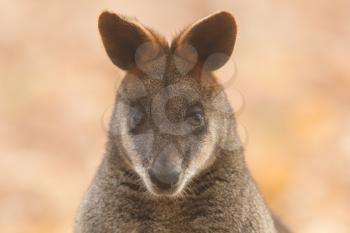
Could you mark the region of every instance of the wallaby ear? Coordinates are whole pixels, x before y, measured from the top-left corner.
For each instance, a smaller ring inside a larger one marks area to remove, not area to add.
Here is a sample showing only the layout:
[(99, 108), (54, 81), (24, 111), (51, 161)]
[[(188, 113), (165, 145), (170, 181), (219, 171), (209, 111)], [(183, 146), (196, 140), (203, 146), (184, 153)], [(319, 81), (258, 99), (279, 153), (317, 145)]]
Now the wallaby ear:
[(187, 61), (191, 61), (195, 58), (209, 70), (214, 70), (219, 68), (226, 63), (232, 53), (234, 46), (236, 37), (237, 29), (234, 17), (230, 13), (222, 11), (222, 12), (215, 13), (203, 19), (198, 21), (182, 32), (174, 41), (172, 45), (176, 55), (181, 57)]
[(157, 42), (157, 38), (153, 35), (151, 31), (147, 29), (135, 20), (128, 19), (123, 16), (108, 12), (104, 12), (99, 16), (98, 27), (106, 51), (109, 57), (115, 65), (124, 70), (128, 70), (134, 67), (136, 63), (149, 61), (157, 57), (160, 50), (160, 46)]

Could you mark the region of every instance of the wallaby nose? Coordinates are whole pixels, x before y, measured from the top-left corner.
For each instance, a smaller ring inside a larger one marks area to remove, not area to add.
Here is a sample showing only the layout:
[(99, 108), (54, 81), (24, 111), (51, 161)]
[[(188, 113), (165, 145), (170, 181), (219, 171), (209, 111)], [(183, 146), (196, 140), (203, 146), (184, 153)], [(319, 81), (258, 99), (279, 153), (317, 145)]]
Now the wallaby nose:
[(155, 157), (153, 161), (151, 166), (148, 171), (149, 177), (152, 183), (158, 188), (162, 190), (169, 190), (173, 188), (178, 182), (180, 178), (182, 170), (181, 168), (182, 160), (182, 156), (172, 144), (170, 144), (161, 152)]
[(165, 170), (162, 169), (160, 170), (152, 168), (148, 171), (151, 180), (158, 188), (166, 190), (166, 189), (170, 189), (178, 182), (180, 175), (180, 171), (175, 170), (177, 169)]

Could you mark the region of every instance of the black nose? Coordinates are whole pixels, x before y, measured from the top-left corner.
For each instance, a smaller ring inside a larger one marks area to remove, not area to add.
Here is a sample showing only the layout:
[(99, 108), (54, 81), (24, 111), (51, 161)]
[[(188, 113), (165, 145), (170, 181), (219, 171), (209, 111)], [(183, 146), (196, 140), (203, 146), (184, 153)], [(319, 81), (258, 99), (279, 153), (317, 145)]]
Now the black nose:
[(180, 172), (174, 169), (165, 171), (166, 170), (160, 170), (152, 168), (148, 171), (151, 180), (157, 187), (164, 190), (169, 189), (171, 189), (178, 181), (180, 176)]

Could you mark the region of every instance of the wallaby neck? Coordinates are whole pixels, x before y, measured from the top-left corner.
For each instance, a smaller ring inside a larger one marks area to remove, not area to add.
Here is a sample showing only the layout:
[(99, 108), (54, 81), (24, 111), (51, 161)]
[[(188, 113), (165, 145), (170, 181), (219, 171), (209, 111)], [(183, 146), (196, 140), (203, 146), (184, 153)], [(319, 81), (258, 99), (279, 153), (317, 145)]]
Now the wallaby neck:
[[(217, 157), (214, 163), (208, 168), (195, 177), (183, 194), (176, 198), (164, 197), (156, 197), (148, 192), (144, 186), (140, 177), (133, 171), (120, 153), (122, 152), (109, 143), (106, 156), (100, 168), (99, 177), (106, 181), (104, 189), (109, 189), (108, 193), (113, 193), (118, 199), (118, 207), (123, 212), (126, 221), (135, 221), (135, 223), (146, 222), (153, 222), (169, 224), (169, 229), (173, 226), (178, 228), (178, 224), (184, 223), (188, 224), (183, 228), (192, 227), (198, 228), (200, 232), (207, 232), (209, 218), (211, 227), (217, 230), (214, 232), (231, 232), (229, 229), (241, 227), (243, 229), (251, 229), (243, 232), (265, 232), (274, 233), (275, 231), (270, 213), (261, 197), (259, 192), (245, 165), (243, 151), (242, 149), (233, 152), (217, 151)], [(129, 206), (126, 210), (119, 206)]]

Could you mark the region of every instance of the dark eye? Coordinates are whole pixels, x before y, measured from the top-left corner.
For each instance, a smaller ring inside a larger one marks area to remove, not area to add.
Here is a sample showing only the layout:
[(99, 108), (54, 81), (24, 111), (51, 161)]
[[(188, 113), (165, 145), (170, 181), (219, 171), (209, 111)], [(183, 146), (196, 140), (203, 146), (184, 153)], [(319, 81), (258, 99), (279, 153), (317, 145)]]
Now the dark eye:
[(187, 115), (187, 122), (193, 126), (197, 127), (202, 126), (203, 126), (205, 122), (204, 121), (204, 113), (200, 110), (196, 110), (191, 112)]
[(137, 129), (140, 126), (144, 123), (145, 119), (145, 113), (144, 113), (141, 111), (137, 110), (133, 110), (130, 114), (129, 125), (130, 129), (133, 130)]

